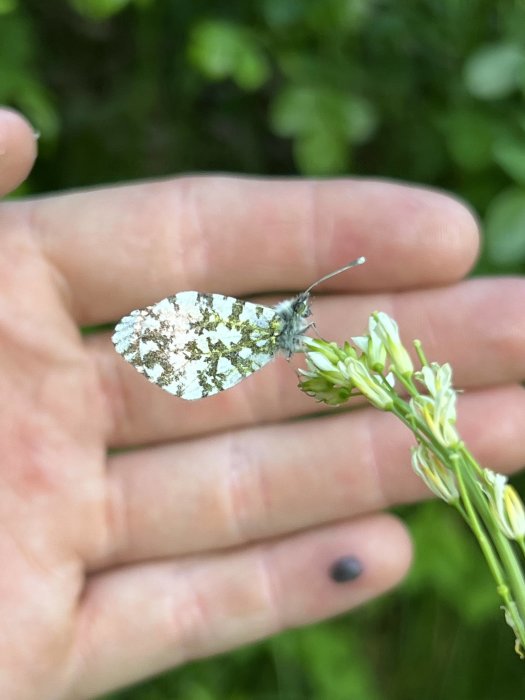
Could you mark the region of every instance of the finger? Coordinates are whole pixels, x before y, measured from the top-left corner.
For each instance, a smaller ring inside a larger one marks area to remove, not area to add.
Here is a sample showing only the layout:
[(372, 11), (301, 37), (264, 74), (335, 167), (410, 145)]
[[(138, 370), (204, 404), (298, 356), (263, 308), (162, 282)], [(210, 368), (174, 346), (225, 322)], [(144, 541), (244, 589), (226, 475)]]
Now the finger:
[[(119, 454), (109, 460), (108, 520), (111, 525), (107, 550), (102, 559), (89, 563), (92, 569), (115, 565), (119, 563), (234, 546), (415, 500), (429, 494), (425, 486), (413, 473), (410, 466), (410, 448), (414, 441), (409, 430), (392, 416), (369, 408), (346, 414), (314, 419), (306, 422), (256, 428), (179, 444)], [(525, 461), (525, 446), (521, 437), (525, 429), (525, 390), (517, 386), (468, 393), (459, 400), (460, 433), (482, 464), (501, 471), (517, 470)]]
[[(378, 309), (390, 312), (398, 320), (406, 346), (416, 337), (422, 341), (428, 357), (439, 362), (449, 361), (454, 369), (456, 386), (463, 388), (510, 383), (523, 380), (525, 374), (525, 279), (476, 279), (450, 287), (401, 293), (393, 295), (336, 296), (314, 300), (314, 314), (319, 332), (324, 337), (341, 341), (363, 332), (369, 314)], [(232, 389), (202, 401), (188, 402), (177, 399), (148, 382), (117, 354), (106, 333), (87, 337), (87, 342), (93, 361), (98, 368), (107, 406), (109, 440), (112, 445), (122, 446), (166, 440), (255, 423), (276, 421), (317, 411), (319, 406), (296, 389), (297, 379), (292, 367), (281, 358)], [(304, 359), (299, 356), (293, 363), (304, 367)]]
[[(273, 634), (283, 629), (305, 625), (355, 607), (380, 594), (397, 583), (405, 574), (410, 562), (411, 547), (405, 528), (392, 516), (376, 515), (355, 522), (345, 523), (236, 551), (179, 561), (127, 567), (94, 577), (88, 584), (80, 614), (75, 657), (78, 669), (75, 686), (82, 689), (82, 697), (92, 697), (190, 660), (221, 652)], [(355, 557), (362, 567), (361, 576), (343, 584), (334, 582), (329, 574), (334, 562), (347, 555)]]
[(4, 195), (15, 189), (27, 176), (33, 165), (36, 155), (36, 141), (32, 127), (21, 115), (14, 111), (4, 108), (0, 108), (0, 195)]
[(455, 200), (437, 192), (383, 182), (342, 180), (334, 181), (279, 181), (218, 177), (194, 177), (94, 191), (87, 191), (28, 202), (36, 235), (70, 287), (74, 314), (84, 324), (103, 323), (181, 290), (191, 289), (237, 295), (288, 288), (304, 288), (320, 276), (359, 256), (368, 256), (367, 269), (345, 274), (325, 287), (367, 290), (440, 284), (464, 276), (477, 254), (478, 239), (477, 226), (470, 212)]

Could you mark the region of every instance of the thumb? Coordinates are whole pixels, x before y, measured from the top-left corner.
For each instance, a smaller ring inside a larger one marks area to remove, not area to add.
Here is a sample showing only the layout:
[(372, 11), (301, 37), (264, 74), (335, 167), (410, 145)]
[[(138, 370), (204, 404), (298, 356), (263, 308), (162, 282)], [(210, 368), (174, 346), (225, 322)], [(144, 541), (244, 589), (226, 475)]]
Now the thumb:
[(6, 108), (0, 108), (0, 195), (4, 195), (15, 189), (29, 174), (36, 156), (36, 140), (34, 132), (31, 126), (21, 115), (14, 111)]

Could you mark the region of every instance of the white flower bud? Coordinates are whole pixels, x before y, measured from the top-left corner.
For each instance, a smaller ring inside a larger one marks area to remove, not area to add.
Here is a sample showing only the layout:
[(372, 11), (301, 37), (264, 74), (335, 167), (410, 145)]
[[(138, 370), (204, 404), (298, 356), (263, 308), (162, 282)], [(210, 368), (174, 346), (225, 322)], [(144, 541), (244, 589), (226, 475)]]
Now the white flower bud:
[(397, 323), (384, 312), (377, 312), (371, 318), (369, 324), (369, 332), (373, 343), (380, 343), (384, 346), (392, 364), (402, 376), (410, 377), (414, 372), (413, 364), (407, 351), (402, 344)]
[(412, 465), (415, 472), (425, 483), (434, 494), (448, 503), (457, 501), (459, 498), (459, 493), (456, 478), (452, 470), (444, 466), (442, 462), (427, 448), (424, 445), (420, 444), (412, 450)]

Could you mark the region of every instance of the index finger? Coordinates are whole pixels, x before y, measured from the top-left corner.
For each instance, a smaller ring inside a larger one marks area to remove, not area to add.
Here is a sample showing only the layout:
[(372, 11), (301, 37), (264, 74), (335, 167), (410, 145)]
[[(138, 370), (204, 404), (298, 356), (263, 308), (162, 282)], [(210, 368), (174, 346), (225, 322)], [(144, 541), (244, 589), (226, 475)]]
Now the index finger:
[(80, 192), (24, 203), (32, 209), (30, 219), (47, 255), (70, 286), (74, 312), (81, 324), (110, 322), (133, 308), (141, 307), (180, 290), (190, 289), (234, 295), (303, 288), (322, 275), (363, 254), (368, 259), (366, 274), (345, 274), (322, 287), (365, 291), (439, 285), (458, 279), (466, 273), (476, 256), (478, 243), (477, 225), (471, 213), (453, 198), (424, 189), (376, 181), (350, 180), (317, 181), (307, 180), (271, 180), (214, 176), (195, 177)]

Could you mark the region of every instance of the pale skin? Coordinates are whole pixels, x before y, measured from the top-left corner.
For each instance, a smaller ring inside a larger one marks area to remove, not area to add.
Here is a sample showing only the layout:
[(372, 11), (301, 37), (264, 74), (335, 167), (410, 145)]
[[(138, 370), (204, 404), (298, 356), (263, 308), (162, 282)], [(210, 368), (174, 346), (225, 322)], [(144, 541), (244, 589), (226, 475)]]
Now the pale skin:
[[(280, 358), (232, 390), (198, 402), (183, 402), (148, 383), (114, 352), (108, 331), (81, 337), (78, 327), (113, 322), (131, 310), (185, 289), (264, 297), (276, 290), (302, 291), (316, 278), (363, 254), (368, 263), (317, 288), (313, 304), (318, 331), (331, 340), (362, 334), (369, 312), (380, 309), (396, 317), (405, 339), (420, 337), (430, 358), (453, 363), (457, 386), (466, 389), (459, 402), (460, 430), (482, 464), (511, 473), (525, 463), (525, 393), (518, 383), (525, 377), (525, 281), (516, 278), (462, 281), (478, 254), (477, 222), (463, 205), (442, 194), (390, 183), (348, 180), (313, 182), (207, 177), (176, 179), (1, 203), (0, 218), (0, 697), (15, 700), (65, 700), (91, 698), (195, 658), (212, 655), (295, 626), (301, 626), (351, 609), (385, 592), (405, 576), (411, 560), (411, 544), (404, 526), (383, 509), (428, 496), (409, 466), (410, 435), (393, 417), (363, 406), (350, 414), (295, 420), (318, 411), (318, 406), (297, 390), (293, 365)], [(30, 126), (15, 113), (0, 110), (0, 190), (5, 195), (26, 178), (37, 149)], [(352, 582), (336, 584), (327, 573), (333, 562), (345, 554), (358, 557), (364, 572)], [(108, 455), (107, 448), (133, 448)]]

